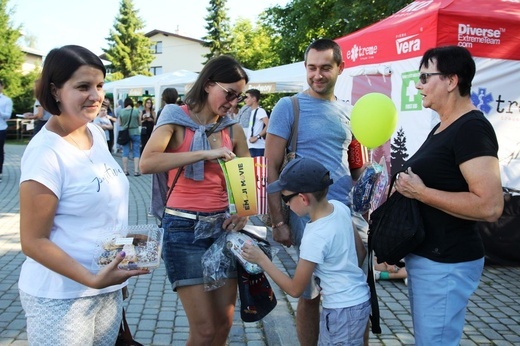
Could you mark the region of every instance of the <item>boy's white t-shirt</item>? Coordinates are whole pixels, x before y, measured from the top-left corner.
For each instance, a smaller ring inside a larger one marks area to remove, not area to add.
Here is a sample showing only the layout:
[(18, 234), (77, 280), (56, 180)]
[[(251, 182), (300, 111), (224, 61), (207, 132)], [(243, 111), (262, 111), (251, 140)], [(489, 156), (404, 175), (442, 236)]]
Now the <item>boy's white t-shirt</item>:
[(354, 306), (366, 302), (370, 297), (369, 289), (364, 272), (358, 265), (351, 215), (349, 208), (342, 203), (334, 200), (329, 201), (335, 208), (330, 215), (306, 224), (300, 248), (300, 258), (317, 264), (314, 275), (320, 289), (323, 308), (341, 308)]
[[(259, 107), (251, 111), (251, 114), (248, 127), (244, 129), (247, 141), (248, 147), (250, 149), (265, 149), (265, 138), (260, 138), (254, 143), (249, 142), (249, 138), (251, 137), (251, 129), (253, 126), (253, 136), (259, 135), (262, 130), (264, 126), (264, 123), (262, 119), (267, 118), (267, 113), (263, 108)], [(253, 125), (253, 120), (254, 116), (256, 118), (254, 122), (254, 128)]]
[[(123, 171), (107, 149), (104, 134), (97, 125), (88, 123), (88, 127), (93, 136), (93, 145), (91, 150), (83, 151), (44, 127), (30, 142), (25, 151), (21, 163), (21, 176), (20, 183), (29, 180), (37, 181), (51, 190), (59, 199), (50, 235), (51, 241), (93, 273), (97, 272), (97, 268), (94, 264), (94, 256), (97, 244), (103, 235), (113, 233), (116, 228), (120, 229), (128, 226), (128, 212), (129, 182)], [(19, 287), (23, 292), (39, 297), (57, 299), (66, 299), (97, 295), (103, 293), (115, 291), (124, 287), (126, 283), (101, 289), (92, 289), (67, 278), (47, 268), (28, 257), (22, 265), (19, 282)]]

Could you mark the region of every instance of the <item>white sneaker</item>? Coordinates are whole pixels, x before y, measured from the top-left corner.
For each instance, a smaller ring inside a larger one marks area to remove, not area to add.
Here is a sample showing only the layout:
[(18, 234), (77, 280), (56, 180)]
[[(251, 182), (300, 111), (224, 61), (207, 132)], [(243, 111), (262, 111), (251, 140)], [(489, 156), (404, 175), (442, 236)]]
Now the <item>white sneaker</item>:
[(374, 270), (374, 278), (375, 280), (379, 280), (380, 278), (381, 272), (376, 270)]

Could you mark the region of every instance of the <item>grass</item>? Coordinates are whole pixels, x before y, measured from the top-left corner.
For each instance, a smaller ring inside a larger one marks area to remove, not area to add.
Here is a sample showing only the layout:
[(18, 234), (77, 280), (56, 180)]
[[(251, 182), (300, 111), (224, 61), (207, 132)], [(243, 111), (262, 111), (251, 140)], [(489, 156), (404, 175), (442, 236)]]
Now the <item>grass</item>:
[(5, 143), (7, 144), (16, 145), (27, 145), (29, 143), (30, 139), (28, 138), (24, 138), (19, 140), (13, 139), (7, 139)]

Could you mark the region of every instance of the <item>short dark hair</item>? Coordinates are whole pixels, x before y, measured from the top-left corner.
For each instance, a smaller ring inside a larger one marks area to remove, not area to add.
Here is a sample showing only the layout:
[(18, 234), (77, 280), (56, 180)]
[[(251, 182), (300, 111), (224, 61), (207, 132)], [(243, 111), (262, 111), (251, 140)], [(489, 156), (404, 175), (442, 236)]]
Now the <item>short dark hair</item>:
[(176, 89), (174, 88), (166, 88), (162, 93), (162, 100), (163, 100), (165, 104), (175, 104), (178, 98), (178, 93)]
[(62, 87), (81, 66), (90, 66), (99, 70), (106, 76), (106, 69), (99, 57), (86, 48), (75, 45), (68, 45), (60, 48), (56, 48), (51, 50), (45, 59), (40, 81), (36, 86), (36, 97), (40, 102), (41, 106), (50, 113), (54, 115), (60, 115), (61, 111), (52, 92), (52, 84), (58, 89)]
[(307, 62), (308, 52), (312, 49), (319, 51), (325, 51), (331, 49), (333, 50), (333, 58), (337, 65), (340, 65), (343, 61), (342, 53), (341, 48), (335, 41), (328, 39), (318, 39), (311, 43), (306, 49), (304, 55), (304, 61)]
[(210, 83), (220, 82), (223, 83), (234, 83), (243, 79), (248, 83), (249, 79), (247, 74), (241, 65), (233, 57), (226, 55), (223, 55), (213, 58), (204, 66), (193, 86), (186, 94), (185, 102), (189, 107), (197, 112), (201, 110), (206, 104), (208, 95), (204, 88)]
[(129, 106), (134, 107), (134, 103), (132, 99), (130, 97), (126, 97), (124, 101), (124, 106), (125, 108)]
[(257, 89), (250, 89), (246, 91), (246, 94), (250, 94), (251, 96), (255, 97), (257, 101), (260, 101), (261, 97), (261, 92)]
[[(312, 192), (311, 193), (318, 202), (322, 200), (327, 197), (329, 186), (327, 186), (327, 187), (323, 189), (318, 191)], [(326, 182), (330, 180), (330, 173), (328, 173), (322, 178), (321, 182)]]
[(465, 48), (453, 45), (451, 46), (444, 46), (430, 49), (425, 52), (419, 64), (419, 69), (423, 66), (427, 68), (436, 59), (438, 71), (443, 74), (442, 79), (444, 76), (457, 75), (459, 80), (458, 86), (459, 92), (461, 96), (466, 96), (470, 95), (472, 82), (476, 72), (476, 64), (469, 51)]

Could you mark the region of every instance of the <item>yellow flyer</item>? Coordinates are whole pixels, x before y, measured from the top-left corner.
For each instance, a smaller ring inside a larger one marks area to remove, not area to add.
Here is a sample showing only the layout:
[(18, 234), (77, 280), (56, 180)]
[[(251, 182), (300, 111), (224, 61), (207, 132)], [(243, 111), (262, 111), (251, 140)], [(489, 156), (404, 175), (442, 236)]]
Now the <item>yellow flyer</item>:
[(237, 214), (241, 216), (249, 216), (258, 214), (257, 197), (257, 187), (256, 182), (254, 161), (253, 158), (247, 157), (238, 158), (225, 162), (225, 175), (227, 171), (228, 190), (231, 190), (232, 195), (236, 209)]

